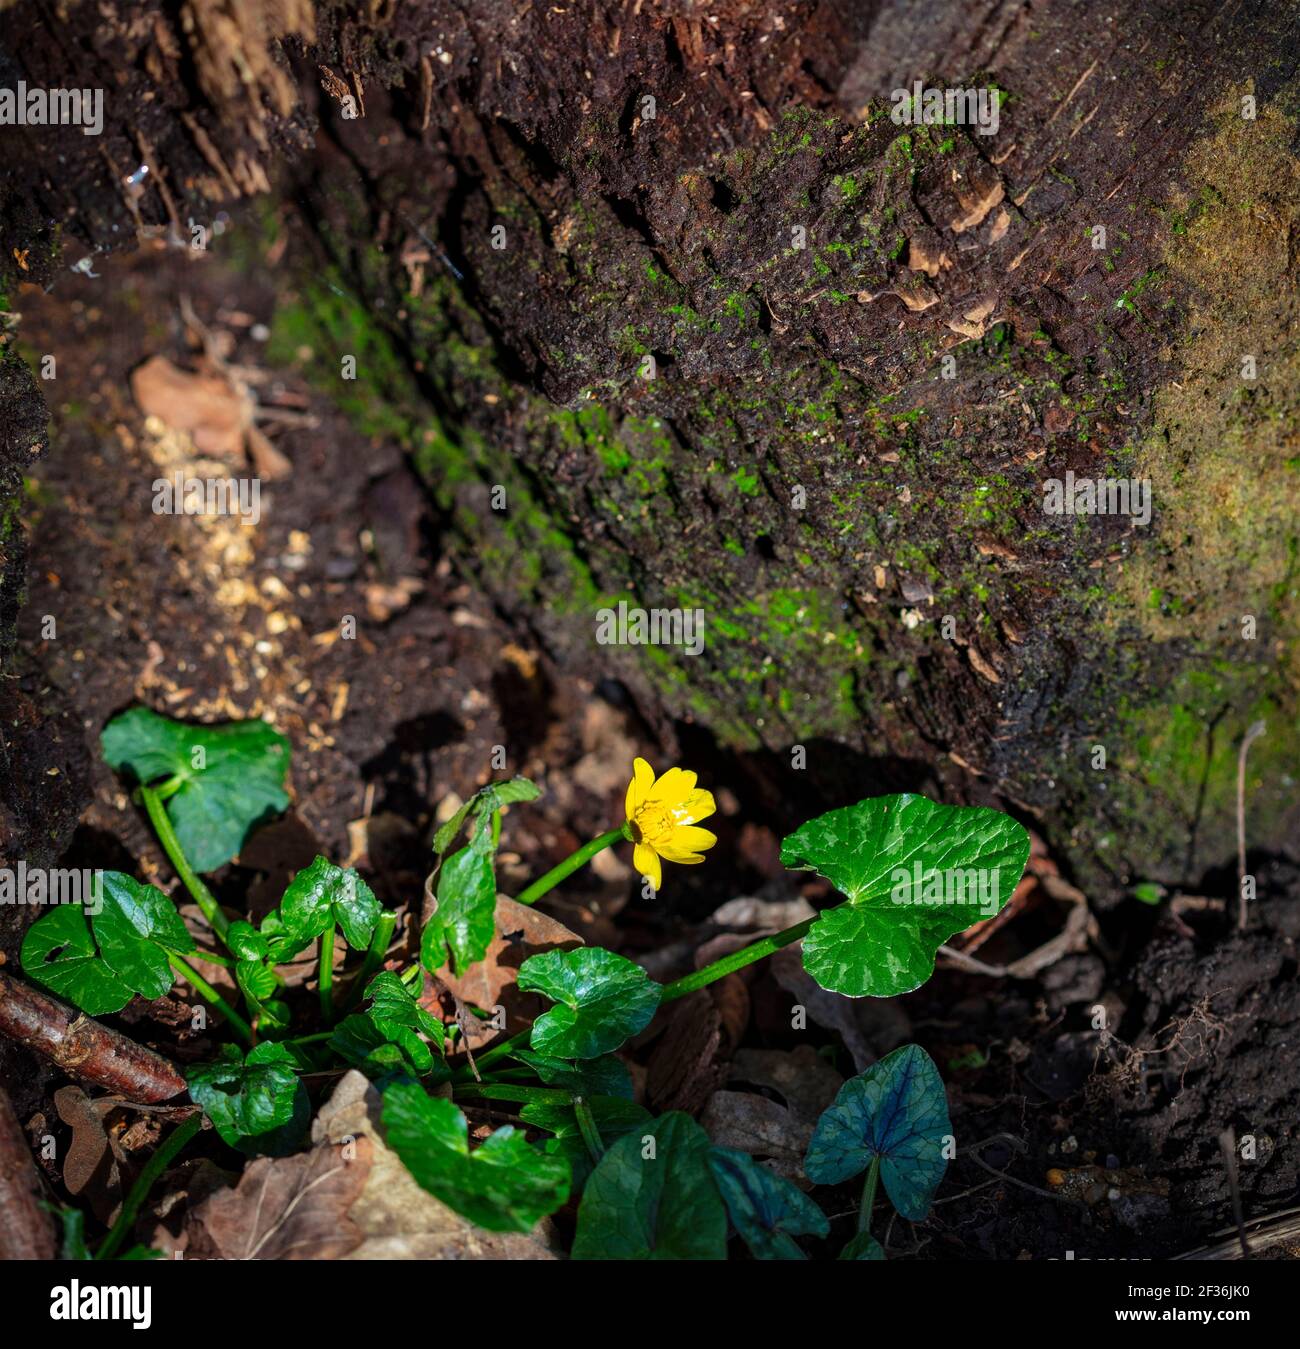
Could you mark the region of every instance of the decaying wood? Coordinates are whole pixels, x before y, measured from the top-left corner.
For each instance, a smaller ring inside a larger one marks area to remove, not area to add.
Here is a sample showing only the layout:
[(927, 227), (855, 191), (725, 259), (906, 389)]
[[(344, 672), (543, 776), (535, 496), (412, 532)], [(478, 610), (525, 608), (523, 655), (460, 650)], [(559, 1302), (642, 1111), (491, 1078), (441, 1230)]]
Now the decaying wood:
[(72, 1008), (0, 971), (0, 1032), (48, 1058), (72, 1075), (115, 1092), (132, 1101), (152, 1103), (169, 1099), (186, 1090), (186, 1082), (172, 1063), (149, 1049), (79, 1013)]
[(7, 1093), (0, 1087), (0, 1260), (27, 1259), (51, 1260), (55, 1253), (55, 1238), (51, 1218), (39, 1205), (39, 1180), (27, 1140)]

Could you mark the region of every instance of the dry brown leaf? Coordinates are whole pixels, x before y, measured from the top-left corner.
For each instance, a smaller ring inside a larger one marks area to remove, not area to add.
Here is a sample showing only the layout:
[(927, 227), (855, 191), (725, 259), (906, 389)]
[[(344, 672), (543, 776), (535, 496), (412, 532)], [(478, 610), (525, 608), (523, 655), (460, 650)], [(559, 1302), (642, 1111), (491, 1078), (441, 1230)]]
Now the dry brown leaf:
[(345, 1257), (350, 1260), (435, 1259), (554, 1259), (562, 1252), (552, 1224), (545, 1219), (530, 1234), (489, 1232), (472, 1224), (420, 1187), (384, 1141), (379, 1125), (381, 1096), (362, 1074), (354, 1070), (344, 1076), (313, 1123), (313, 1143), (327, 1146), (352, 1137), (369, 1141), (371, 1162), (364, 1188), (348, 1210), (348, 1218), (362, 1234), (362, 1242)]
[(779, 1174), (798, 1181), (804, 1180), (802, 1163), (817, 1120), (844, 1082), (840, 1074), (808, 1045), (789, 1051), (744, 1049), (737, 1054), (725, 1077), (729, 1084), (760, 1086), (783, 1097), (783, 1102), (753, 1091), (723, 1090), (714, 1093), (700, 1121), (715, 1144), (736, 1148), (770, 1161)]
[[(572, 949), (583, 944), (580, 937), (554, 918), (530, 906), (520, 904), (506, 896), (498, 895), (495, 913), (495, 934), (483, 960), (461, 976), (453, 976), (449, 970), (440, 972), (439, 979), (461, 1002), (485, 1009), (505, 1007), (507, 1030), (517, 1022), (534, 1019), (550, 1004), (538, 995), (521, 993), (517, 988), (518, 968), (528, 956), (554, 949)], [(497, 1032), (486, 1026), (476, 1026), (471, 1022), (470, 1048), (496, 1036)]]
[(145, 414), (157, 417), (172, 429), (188, 433), (199, 453), (239, 464), (245, 462), (245, 431), (252, 423), (252, 401), (240, 394), (223, 375), (184, 371), (162, 356), (154, 356), (133, 371), (130, 380), (134, 400)]
[(706, 988), (670, 1004), (663, 1018), (664, 1023), (649, 1061), (646, 1090), (649, 1103), (657, 1114), (672, 1110), (698, 1111), (717, 1086), (722, 1074), (717, 1062), (722, 1042), (722, 1016)]
[(237, 1187), (212, 1194), (187, 1216), (187, 1256), (197, 1258), (286, 1260), (342, 1258), (361, 1245), (362, 1231), (349, 1216), (349, 1209), (363, 1192), (371, 1169), (372, 1146), (366, 1138), (314, 1146), (310, 1151), (283, 1158), (259, 1158), (248, 1164)]

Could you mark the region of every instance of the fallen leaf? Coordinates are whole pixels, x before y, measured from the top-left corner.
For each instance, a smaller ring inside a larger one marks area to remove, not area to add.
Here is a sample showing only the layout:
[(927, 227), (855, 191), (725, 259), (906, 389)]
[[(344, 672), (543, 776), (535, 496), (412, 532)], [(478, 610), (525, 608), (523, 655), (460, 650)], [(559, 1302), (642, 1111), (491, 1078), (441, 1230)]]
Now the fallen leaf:
[(282, 1158), (260, 1158), (247, 1165), (236, 1188), (213, 1193), (187, 1216), (187, 1257), (239, 1260), (337, 1259), (346, 1256), (361, 1244), (362, 1232), (348, 1212), (365, 1188), (371, 1168), (372, 1145), (365, 1137), (324, 1143), (306, 1152)]
[(245, 461), (245, 431), (252, 423), (252, 401), (240, 395), (227, 379), (218, 374), (206, 374), (183, 370), (163, 356), (154, 356), (135, 369), (130, 376), (132, 393), (137, 404), (146, 415), (156, 416), (170, 428), (187, 433), (200, 453), (239, 464)]

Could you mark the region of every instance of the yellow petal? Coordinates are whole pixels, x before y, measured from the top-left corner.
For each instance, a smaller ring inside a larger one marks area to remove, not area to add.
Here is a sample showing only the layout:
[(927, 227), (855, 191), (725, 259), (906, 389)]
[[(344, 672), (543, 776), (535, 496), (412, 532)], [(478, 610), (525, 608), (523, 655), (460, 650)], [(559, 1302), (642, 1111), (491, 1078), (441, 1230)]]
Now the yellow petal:
[(674, 821), (681, 825), (690, 825), (707, 818), (716, 812), (716, 805), (712, 795), (708, 790), (698, 789), (690, 792), (681, 804), (673, 810)]
[(714, 846), (717, 841), (716, 835), (707, 830), (692, 826), (683, 826), (673, 830), (659, 849), (663, 857), (668, 861), (678, 863), (703, 861), (698, 854)]
[(647, 761), (638, 756), (634, 761), (634, 775), (628, 786), (625, 804), (626, 815), (630, 819), (636, 810), (645, 800), (654, 782), (654, 771)]
[(694, 790), (697, 780), (697, 774), (674, 766), (660, 777), (647, 797), (647, 802), (656, 803), (670, 810), (682, 804)]
[(635, 846), (633, 859), (636, 870), (651, 881), (656, 890), (660, 889), (662, 884), (662, 869), (659, 856), (654, 849), (643, 843)]

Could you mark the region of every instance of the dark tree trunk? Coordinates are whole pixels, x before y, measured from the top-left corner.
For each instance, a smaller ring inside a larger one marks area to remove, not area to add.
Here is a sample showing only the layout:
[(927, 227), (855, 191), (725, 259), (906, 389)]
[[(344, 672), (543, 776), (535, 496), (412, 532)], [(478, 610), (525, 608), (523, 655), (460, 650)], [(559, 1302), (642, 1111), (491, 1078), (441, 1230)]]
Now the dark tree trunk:
[[(431, 487), (462, 562), (562, 660), (623, 679), (670, 742), (707, 731), (738, 751), (774, 795), (839, 797), (912, 785), (954, 798), (1001, 796), (1038, 819), (1056, 846), (1113, 895), (1138, 877), (1189, 882), (1232, 856), (1236, 745), (1252, 719), (1269, 721), (1250, 758), (1251, 843), (1276, 847), (1295, 834), (1297, 304), (1296, 7), (1265, 4), (1108, 7), (1025, 3), (531, 4), (489, 0), (312, 6), (188, 2), (179, 6), (75, 6), (58, 26), (45, 6), (20, 2), (7, 15), (5, 79), (109, 87), (104, 136), (24, 133), (1, 192), (10, 305), (86, 253), (162, 233), (182, 246), (228, 202), (282, 175), (299, 281), (280, 306), (274, 352), (314, 351), (314, 370), (367, 435), (401, 439)], [(704, 612), (705, 648), (597, 645), (597, 612), (618, 603)], [(892, 92), (913, 83), (1001, 90), (998, 129), (895, 123)], [(1044, 483), (1067, 475), (1151, 481), (1154, 516), (1045, 514)]]

